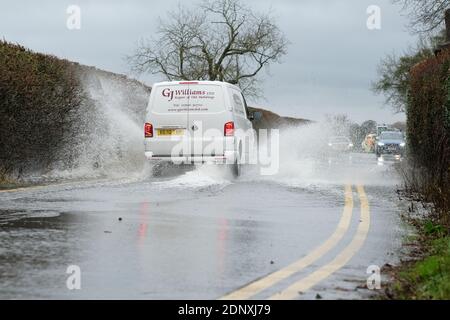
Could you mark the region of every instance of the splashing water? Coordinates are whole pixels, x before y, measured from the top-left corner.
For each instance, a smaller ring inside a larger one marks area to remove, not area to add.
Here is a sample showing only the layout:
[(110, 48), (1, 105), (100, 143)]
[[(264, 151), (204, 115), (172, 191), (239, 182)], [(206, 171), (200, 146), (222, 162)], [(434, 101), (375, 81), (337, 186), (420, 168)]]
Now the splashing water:
[(73, 158), (69, 167), (58, 164), (49, 172), (43, 175), (43, 179), (65, 179), (108, 178), (137, 178), (147, 171), (143, 153), (143, 142), (142, 125), (149, 94), (145, 87), (121, 77), (94, 69), (89, 69), (84, 71), (80, 77), (87, 98), (76, 114), (77, 129), (72, 143), (62, 150)]
[(370, 154), (347, 152), (332, 152), (328, 146), (328, 139), (334, 135), (335, 129), (325, 123), (316, 123), (304, 126), (286, 128), (280, 131), (279, 148), (279, 169), (274, 175), (264, 176), (260, 175), (257, 169), (244, 174), (243, 179), (250, 181), (269, 181), (293, 187), (304, 188), (331, 186), (346, 184), (382, 185), (392, 185), (398, 183), (398, 177), (391, 165), (383, 166), (378, 165), (375, 155)]
[[(101, 178), (147, 180), (151, 175), (151, 166), (145, 161), (142, 128), (149, 93), (149, 89), (114, 75), (89, 68), (81, 77), (84, 88), (88, 98), (79, 111), (77, 117), (78, 124), (74, 142), (62, 151), (73, 155), (73, 162), (69, 167), (56, 165), (51, 171), (41, 177), (41, 179), (78, 179)], [(272, 182), (292, 187), (307, 188), (320, 185), (333, 185), (347, 183), (358, 183), (384, 185), (397, 182), (394, 176), (387, 168), (376, 165), (375, 156), (347, 153), (330, 155), (327, 148), (327, 141), (333, 134), (333, 129), (325, 123), (316, 123), (297, 127), (290, 127), (280, 130), (279, 148), (278, 152), (279, 166), (274, 174), (267, 176), (261, 175), (260, 166), (251, 165), (244, 169), (239, 181), (248, 182)], [(200, 188), (210, 186), (227, 185), (233, 182), (233, 178), (226, 171), (210, 165), (197, 166), (188, 172), (182, 171), (171, 178), (162, 180), (156, 179), (155, 184), (161, 187), (189, 187)]]

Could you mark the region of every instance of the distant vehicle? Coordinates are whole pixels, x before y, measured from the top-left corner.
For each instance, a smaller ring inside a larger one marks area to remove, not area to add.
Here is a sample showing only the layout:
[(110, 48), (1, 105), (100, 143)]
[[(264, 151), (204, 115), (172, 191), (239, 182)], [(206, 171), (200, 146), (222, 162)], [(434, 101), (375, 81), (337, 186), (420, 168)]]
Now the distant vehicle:
[(178, 164), (205, 163), (230, 164), (234, 175), (240, 175), (241, 159), (247, 159), (251, 148), (255, 148), (255, 136), (251, 120), (261, 117), (259, 113), (250, 113), (243, 95), (239, 88), (229, 83), (214, 81), (179, 81), (156, 83), (152, 89), (149, 101), (144, 129), (145, 135), (145, 155), (148, 160), (172, 162)]
[(400, 157), (403, 157), (406, 144), (403, 134), (399, 131), (384, 131), (378, 138), (376, 148), (376, 153), (377, 157), (384, 155), (392, 155)]
[(370, 153), (375, 152), (376, 136), (376, 134), (367, 134), (363, 142), (361, 144), (362, 148), (365, 152)]
[(344, 136), (334, 136), (336, 137), (331, 137), (328, 141), (328, 149), (331, 151), (344, 152), (352, 150), (354, 146), (350, 139)]

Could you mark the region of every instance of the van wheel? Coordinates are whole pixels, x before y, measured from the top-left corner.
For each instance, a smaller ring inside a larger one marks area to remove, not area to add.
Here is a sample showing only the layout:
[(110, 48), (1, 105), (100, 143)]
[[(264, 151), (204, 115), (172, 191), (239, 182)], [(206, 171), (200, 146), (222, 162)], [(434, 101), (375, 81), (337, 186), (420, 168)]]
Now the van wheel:
[(234, 164), (232, 165), (231, 169), (232, 173), (235, 178), (239, 177), (241, 173), (241, 166), (237, 159), (236, 159)]
[(234, 163), (232, 166), (231, 170), (233, 175), (235, 178), (240, 176), (241, 172), (241, 162), (240, 164), (242, 151), (242, 146), (243, 145), (239, 144), (238, 153)]
[(151, 173), (152, 177), (158, 177), (162, 176), (163, 171), (163, 167), (162, 163), (154, 163), (151, 169)]

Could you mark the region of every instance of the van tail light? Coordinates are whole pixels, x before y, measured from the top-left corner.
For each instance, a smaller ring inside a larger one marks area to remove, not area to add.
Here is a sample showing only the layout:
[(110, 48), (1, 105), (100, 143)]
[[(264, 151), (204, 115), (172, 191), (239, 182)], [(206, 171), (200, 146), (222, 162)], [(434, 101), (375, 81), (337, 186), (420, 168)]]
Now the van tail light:
[(145, 123), (144, 128), (144, 130), (145, 138), (149, 138), (153, 137), (153, 125), (150, 123)]
[(224, 129), (224, 135), (227, 136), (233, 136), (234, 134), (234, 122), (227, 122), (226, 124), (225, 122)]

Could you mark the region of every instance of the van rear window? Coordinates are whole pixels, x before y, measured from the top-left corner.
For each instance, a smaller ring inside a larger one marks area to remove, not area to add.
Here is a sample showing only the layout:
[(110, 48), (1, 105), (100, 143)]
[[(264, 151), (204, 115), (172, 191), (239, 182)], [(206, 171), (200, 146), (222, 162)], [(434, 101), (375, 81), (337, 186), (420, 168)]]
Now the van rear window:
[(198, 112), (202, 113), (215, 112), (220, 112), (226, 109), (225, 108), (222, 86), (216, 85), (204, 85), (200, 84), (186, 85), (181, 84), (177, 85), (160, 86), (155, 89), (155, 96), (153, 104), (153, 111), (160, 113), (193, 113)]

